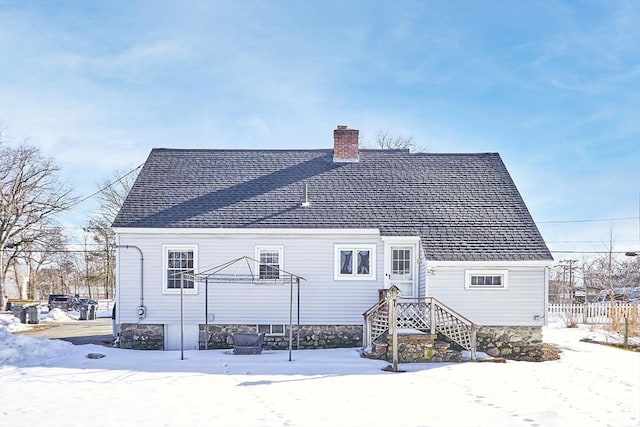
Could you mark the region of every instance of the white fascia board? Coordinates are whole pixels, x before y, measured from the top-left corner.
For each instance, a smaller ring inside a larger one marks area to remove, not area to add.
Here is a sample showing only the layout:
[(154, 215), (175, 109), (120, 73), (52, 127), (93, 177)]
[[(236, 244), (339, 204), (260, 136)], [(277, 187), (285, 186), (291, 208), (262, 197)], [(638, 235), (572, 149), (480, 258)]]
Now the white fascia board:
[(118, 227), (113, 229), (116, 234), (191, 234), (236, 235), (317, 235), (338, 234), (342, 235), (347, 234), (375, 236), (380, 236), (379, 229), (337, 228), (140, 228)]
[(529, 260), (515, 261), (502, 261), (498, 260), (492, 261), (442, 261), (426, 260), (428, 268), (441, 267), (470, 267), (468, 268), (482, 267), (549, 267), (553, 265), (553, 261), (539, 260), (533, 261)]

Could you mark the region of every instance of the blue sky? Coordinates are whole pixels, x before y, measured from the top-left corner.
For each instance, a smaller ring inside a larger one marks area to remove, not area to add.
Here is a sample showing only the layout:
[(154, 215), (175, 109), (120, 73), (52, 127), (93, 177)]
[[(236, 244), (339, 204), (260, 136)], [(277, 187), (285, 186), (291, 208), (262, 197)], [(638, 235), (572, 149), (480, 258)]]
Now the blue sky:
[[(500, 152), (551, 250), (606, 251), (611, 235), (617, 250), (640, 250), (640, 1), (537, 2), (501, 1), (304, 1), (235, 2), (159, 1), (0, 1), (0, 121), (11, 144), (27, 139), (60, 164), (64, 180), (75, 187), (78, 196), (93, 193), (101, 182), (142, 163), (152, 147), (259, 148), (332, 148), (332, 130), (340, 123), (359, 129), (364, 141), (372, 142), (379, 130), (410, 137), (431, 152)], [(64, 218), (66, 226), (81, 226), (95, 204), (88, 200)], [(548, 221), (611, 219), (615, 220), (557, 223)], [(556, 259), (581, 255), (554, 253)]]

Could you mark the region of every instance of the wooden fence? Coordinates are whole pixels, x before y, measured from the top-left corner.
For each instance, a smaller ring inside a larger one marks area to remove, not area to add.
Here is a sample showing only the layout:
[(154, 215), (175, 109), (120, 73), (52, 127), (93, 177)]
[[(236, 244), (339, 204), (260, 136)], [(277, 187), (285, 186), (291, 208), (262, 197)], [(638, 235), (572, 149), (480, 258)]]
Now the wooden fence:
[(593, 303), (589, 304), (548, 304), (548, 321), (565, 320), (569, 320), (576, 323), (604, 324), (610, 322), (612, 318), (621, 319), (625, 317), (632, 319), (636, 319), (640, 317), (640, 303)]

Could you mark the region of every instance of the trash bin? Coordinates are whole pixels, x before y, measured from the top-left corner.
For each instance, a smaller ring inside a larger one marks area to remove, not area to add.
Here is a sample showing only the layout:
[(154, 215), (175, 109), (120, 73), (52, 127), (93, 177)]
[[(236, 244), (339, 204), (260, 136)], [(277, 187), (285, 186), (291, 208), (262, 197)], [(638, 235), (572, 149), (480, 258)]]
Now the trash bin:
[(27, 324), (27, 308), (25, 307), (20, 306), (19, 316), (18, 317), (21, 323)]
[(27, 315), (27, 323), (32, 324), (39, 324), (40, 320), (40, 307), (37, 305), (32, 305), (34, 306), (30, 306), (26, 307)]
[(89, 320), (95, 320), (96, 318), (96, 306), (92, 304), (92, 305), (89, 306), (88, 319)]
[(79, 307), (79, 314), (80, 312), (79, 320), (87, 320), (88, 316), (88, 307), (87, 305), (83, 305)]
[(20, 319), (21, 314), (20, 314), (22, 310), (22, 306), (17, 304), (13, 304), (11, 308), (12, 313), (16, 318)]

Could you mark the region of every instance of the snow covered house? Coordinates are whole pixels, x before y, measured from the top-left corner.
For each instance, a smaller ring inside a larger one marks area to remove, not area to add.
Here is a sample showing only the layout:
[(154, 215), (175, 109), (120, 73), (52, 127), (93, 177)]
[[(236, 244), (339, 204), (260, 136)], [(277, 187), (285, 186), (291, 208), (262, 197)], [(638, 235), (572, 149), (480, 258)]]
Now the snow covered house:
[(394, 285), (400, 289), (400, 326), (439, 332), (464, 346), (475, 345), (491, 354), (534, 360), (541, 354), (541, 327), (545, 321), (549, 267), (552, 257), (498, 153), (461, 154), (411, 153), (407, 150), (361, 150), (358, 145), (358, 130), (339, 125), (334, 131), (334, 149), (281, 150), (153, 149), (113, 224), (117, 240), (117, 321), (121, 329), (121, 345), (127, 348), (184, 349), (228, 348), (233, 332), (265, 332), (265, 346), (286, 349), (288, 332), (294, 329), (297, 344), (303, 348), (361, 346), (373, 352), (373, 342), (389, 328), (384, 291)]

